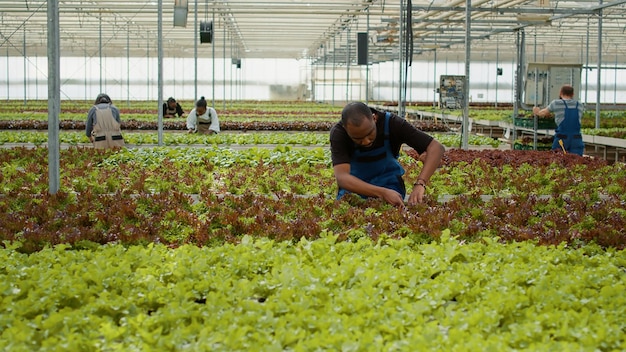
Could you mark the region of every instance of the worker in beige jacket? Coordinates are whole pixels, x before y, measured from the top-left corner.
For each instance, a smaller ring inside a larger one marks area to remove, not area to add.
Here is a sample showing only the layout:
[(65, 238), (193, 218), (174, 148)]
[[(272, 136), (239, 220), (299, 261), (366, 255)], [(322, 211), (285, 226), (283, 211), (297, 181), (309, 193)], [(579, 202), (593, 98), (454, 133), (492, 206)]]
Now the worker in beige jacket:
[(102, 93), (97, 96), (93, 107), (89, 110), (86, 125), (86, 135), (96, 148), (102, 149), (107, 148), (123, 147), (125, 143), (121, 133), (121, 121), (119, 109), (113, 105), (109, 95)]

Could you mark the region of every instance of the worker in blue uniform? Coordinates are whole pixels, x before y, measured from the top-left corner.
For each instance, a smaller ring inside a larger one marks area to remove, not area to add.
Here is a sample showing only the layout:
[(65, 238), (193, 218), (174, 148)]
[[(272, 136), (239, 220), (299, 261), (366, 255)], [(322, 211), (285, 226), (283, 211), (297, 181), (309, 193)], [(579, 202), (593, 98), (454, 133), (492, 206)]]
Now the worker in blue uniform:
[(346, 105), (342, 112), (341, 121), (332, 127), (330, 133), (331, 155), (334, 174), (339, 188), (337, 199), (350, 192), (366, 197), (380, 198), (395, 206), (404, 206), (404, 199), (407, 193), (403, 177), (406, 172), (398, 160), (401, 147), (404, 143), (421, 155), (423, 162), (422, 168), (409, 193), (408, 204), (413, 205), (422, 201), (431, 177), (440, 165), (445, 149), (436, 139), (420, 130), (404, 119), (392, 113), (379, 111), (359, 102), (351, 102)]
[(536, 116), (545, 117), (554, 114), (555, 122), (557, 126), (555, 133), (552, 149), (557, 150), (563, 149), (565, 152), (574, 154), (583, 155), (584, 149), (584, 143), (582, 139), (581, 128), (581, 123), (584, 110), (584, 105), (574, 99), (574, 88), (570, 85), (563, 85), (560, 90), (559, 99), (555, 99), (545, 108), (533, 107), (533, 112)]

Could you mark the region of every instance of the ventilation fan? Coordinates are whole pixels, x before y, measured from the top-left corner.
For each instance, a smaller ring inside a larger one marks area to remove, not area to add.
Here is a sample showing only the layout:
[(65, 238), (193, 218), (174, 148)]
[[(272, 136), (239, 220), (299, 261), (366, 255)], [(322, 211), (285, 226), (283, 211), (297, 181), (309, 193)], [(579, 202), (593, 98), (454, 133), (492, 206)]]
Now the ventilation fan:
[(213, 22), (211, 21), (204, 21), (200, 22), (200, 42), (203, 43), (211, 43), (213, 40)]

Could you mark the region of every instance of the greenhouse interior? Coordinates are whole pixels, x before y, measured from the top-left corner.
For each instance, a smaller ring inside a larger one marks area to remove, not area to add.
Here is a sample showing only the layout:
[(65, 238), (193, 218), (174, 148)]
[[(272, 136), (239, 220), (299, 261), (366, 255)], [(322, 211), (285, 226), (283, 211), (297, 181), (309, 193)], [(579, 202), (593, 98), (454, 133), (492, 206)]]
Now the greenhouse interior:
[(199, 1), (5, 0), (0, 3), (0, 241), (0, 351), (626, 351), (626, 129), (626, 0), (605, 1), (505, 0), (355, 0)]

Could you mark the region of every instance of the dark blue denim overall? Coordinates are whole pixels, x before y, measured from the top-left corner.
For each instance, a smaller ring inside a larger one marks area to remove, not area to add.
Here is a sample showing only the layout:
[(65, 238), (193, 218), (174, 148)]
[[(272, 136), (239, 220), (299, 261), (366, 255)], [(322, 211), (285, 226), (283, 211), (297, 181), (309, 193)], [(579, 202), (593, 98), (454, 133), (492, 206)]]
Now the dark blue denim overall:
[[(402, 177), (405, 171), (398, 161), (398, 155), (394, 155), (391, 149), (391, 145), (389, 139), (389, 120), (390, 114), (388, 111), (385, 116), (384, 129), (384, 145), (380, 147), (367, 151), (361, 151), (357, 147), (350, 161), (350, 174), (368, 183), (397, 191), (404, 199), (406, 191)], [(341, 188), (338, 190), (337, 200), (346, 194), (350, 192)]]
[(564, 149), (569, 153), (577, 154), (582, 156), (584, 151), (584, 144), (582, 140), (582, 136), (580, 133), (581, 126), (579, 117), (578, 102), (574, 108), (569, 108), (564, 100), (562, 100), (565, 108), (564, 113), (564, 119), (555, 130), (555, 135), (552, 148), (554, 150), (560, 150), (559, 140), (562, 140)]

